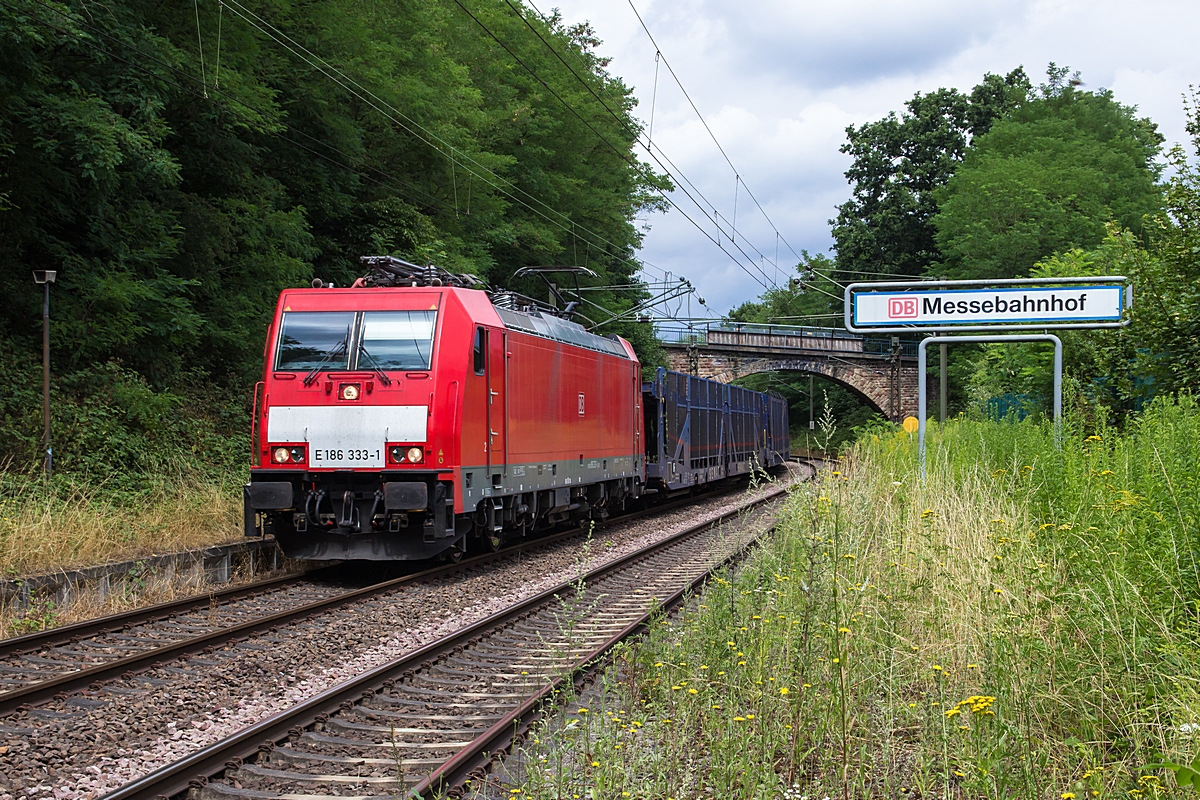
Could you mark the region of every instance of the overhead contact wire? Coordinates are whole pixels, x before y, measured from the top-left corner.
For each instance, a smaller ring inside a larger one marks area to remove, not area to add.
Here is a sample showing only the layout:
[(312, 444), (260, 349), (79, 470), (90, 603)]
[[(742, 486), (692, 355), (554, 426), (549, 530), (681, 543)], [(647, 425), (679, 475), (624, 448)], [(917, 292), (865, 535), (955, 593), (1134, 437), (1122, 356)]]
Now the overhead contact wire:
[[(507, 180), (479, 162), (468, 153), (456, 147), (386, 102), (341, 71), (293, 40), (273, 25), (247, 9), (235, 0), (225, 0), (235, 14), (318, 71), (395, 123), (419, 140), (439, 153), (444, 150), (458, 153), (460, 164), (469, 172), (517, 203), (556, 225), (570, 235), (571, 228), (557, 221), (514, 194), (518, 192), (569, 223), (580, 225), (511, 181)], [(619, 251), (624, 248), (589, 228), (578, 226), (595, 239), (590, 243), (599, 247), (597, 241)], [(647, 262), (617, 255), (618, 259), (635, 267), (649, 266), (662, 272), (666, 271)]]
[[(637, 19), (656, 51), (656, 57), (661, 56), (663, 62), (705, 129), (727, 163), (737, 176), (739, 173), (689, 94), (658, 45), (632, 0), (627, 0)], [(747, 185), (747, 193), (751, 196), (752, 200), (774, 231), (779, 234), (784, 243), (797, 259), (802, 258), (782, 235), (778, 228), (758, 201)]]
[[(504, 0), (512, 11), (542, 42), (546, 47), (588, 91), (596, 99), (609, 115), (613, 117), (640, 143), (642, 132), (611, 109), (590, 84), (571, 67), (562, 56), (528, 20), (510, 0)], [(531, 68), (524, 62), (459, 0), (453, 0), (463, 11), (555, 97), (586, 125), (607, 145), (632, 164), (637, 165), (626, 153), (617, 149), (576, 110), (556, 92)], [(682, 214), (695, 227), (765, 289), (770, 288), (761, 281), (730, 253), (721, 246), (719, 239), (712, 236), (698, 224), (667, 194), (656, 189), (659, 195)], [(774, 284), (769, 275), (754, 264), (754, 260), (731, 238), (731, 243), (763, 277), (769, 283)], [(709, 216), (701, 204), (677, 180), (676, 184), (705, 216)], [(646, 151), (670, 177), (675, 177), (647, 146)], [(685, 175), (684, 179), (707, 204), (712, 205)], [(717, 219), (709, 217), (716, 223)]]

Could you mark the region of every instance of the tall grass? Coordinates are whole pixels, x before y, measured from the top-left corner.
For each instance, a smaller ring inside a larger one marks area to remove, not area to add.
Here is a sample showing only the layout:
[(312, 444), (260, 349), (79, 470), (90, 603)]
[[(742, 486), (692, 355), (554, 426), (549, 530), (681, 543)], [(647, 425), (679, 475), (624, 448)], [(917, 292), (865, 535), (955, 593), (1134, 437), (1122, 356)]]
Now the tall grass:
[(0, 398), (0, 414), (10, 435), (0, 441), (0, 575), (10, 576), (65, 568), (226, 541), (240, 534), (241, 487), (248, 464), (249, 392), (220, 386), (198, 372), (182, 375), (180, 384), (171, 388), (153, 387), (140, 375), (116, 363), (94, 364), (55, 376), (51, 394), (55, 477), (47, 482), (40, 473), (43, 458), (40, 377), (40, 366), (23, 360), (0, 342), (0, 376), (16, 389)]
[(905, 433), (879, 433), (861, 442), (841, 469), (794, 493), (777, 535), (735, 574), (720, 576), (688, 610), (658, 625), (643, 643), (624, 651), (593, 706), (546, 721), (530, 744), (523, 793), (536, 797), (996, 797), (1060, 798), (1160, 796), (1176, 792), (1169, 774), (1143, 769), (1160, 754), (1190, 762), (1200, 731), (1200, 588), (1196, 566), (1200, 512), (1200, 407), (1188, 398), (1158, 401), (1122, 434), (1095, 420), (1087, 430), (1069, 423), (1058, 451), (1050, 425), (959, 420), (932, 431), (928, 479), (917, 481), (915, 441)]
[(238, 538), (241, 534), (241, 491), (235, 475), (225, 478), (203, 475), (166, 472), (153, 478), (144, 478), (138, 491), (116, 491), (101, 481), (81, 481), (65, 475), (46, 482), (35, 472), (0, 471), (0, 575), (10, 577), (214, 544)]

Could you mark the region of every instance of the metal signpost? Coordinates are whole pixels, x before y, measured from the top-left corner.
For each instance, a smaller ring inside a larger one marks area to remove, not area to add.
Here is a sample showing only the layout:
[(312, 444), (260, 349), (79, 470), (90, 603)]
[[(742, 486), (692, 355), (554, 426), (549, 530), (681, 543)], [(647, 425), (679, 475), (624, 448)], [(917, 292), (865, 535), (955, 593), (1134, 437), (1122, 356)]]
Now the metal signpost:
[(927, 412), (926, 382), (927, 348), (928, 344), (938, 344), (943, 347), (951, 343), (1005, 343), (1014, 342), (1045, 341), (1054, 343), (1053, 415), (1056, 446), (1061, 444), (1062, 382), (1062, 340), (1055, 334), (1006, 334), (1001, 335), (937, 336), (924, 339), (919, 346), (918, 453), (922, 479), (925, 474), (926, 454), (925, 439)]
[(43, 319), (43, 416), (44, 426), (43, 443), (45, 456), (44, 463), (44, 470), (47, 477), (52, 476), (53, 468), (53, 454), (51, 440), (50, 385), (49, 303), (50, 299), (50, 285), (56, 281), (57, 270), (34, 270), (33, 274), (35, 283), (44, 286)]
[[(1053, 401), (1056, 444), (1061, 440), (1062, 341), (1049, 330), (1125, 328), (1130, 321), (1126, 313), (1132, 303), (1132, 289), (1126, 276), (1077, 277), (1077, 278), (853, 283), (844, 288), (845, 328), (853, 333), (947, 333), (978, 332), (990, 335), (965, 335), (935, 336), (922, 339), (919, 348), (918, 450), (922, 478), (925, 474), (926, 455), (925, 438), (927, 415), (927, 345), (940, 344), (940, 416), (944, 422), (946, 397), (946, 344), (957, 343), (1046, 341), (1055, 344)], [(1039, 331), (1043, 333), (1010, 333), (1016, 331)]]

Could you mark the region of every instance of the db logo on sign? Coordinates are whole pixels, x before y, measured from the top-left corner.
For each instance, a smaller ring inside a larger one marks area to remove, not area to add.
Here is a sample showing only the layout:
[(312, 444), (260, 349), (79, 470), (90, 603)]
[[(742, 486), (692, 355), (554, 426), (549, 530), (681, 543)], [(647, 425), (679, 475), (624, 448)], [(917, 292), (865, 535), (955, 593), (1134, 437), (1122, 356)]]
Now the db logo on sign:
[(889, 298), (888, 303), (888, 319), (899, 319), (914, 318), (918, 317), (917, 298)]

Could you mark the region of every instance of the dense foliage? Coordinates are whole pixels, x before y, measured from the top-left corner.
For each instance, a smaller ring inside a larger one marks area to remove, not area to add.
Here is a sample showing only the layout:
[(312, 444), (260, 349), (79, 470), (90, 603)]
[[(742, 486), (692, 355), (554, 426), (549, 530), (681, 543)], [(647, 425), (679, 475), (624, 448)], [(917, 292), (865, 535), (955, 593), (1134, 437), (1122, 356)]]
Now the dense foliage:
[(912, 97), (905, 113), (847, 129), (847, 142), (840, 148), (854, 160), (846, 173), (853, 194), (832, 221), (838, 281), (870, 280), (893, 275), (997, 278), (1025, 275), (1037, 260), (1071, 248), (1097, 245), (1109, 220), (1139, 231), (1141, 216), (1159, 209), (1157, 156), (1162, 139), (1152, 121), (1136, 118), (1136, 109), (1118, 103), (1109, 90), (1082, 91), (1078, 75), (1051, 64), (1046, 82), (1035, 89), (1021, 67), (1003, 77), (989, 73), (969, 94), (945, 88)]
[[(1069, 397), (1119, 410), (1138, 410), (1157, 392), (1196, 387), (1200, 366), (1192, 355), (1200, 349), (1200, 320), (1195, 314), (1200, 287), (1195, 262), (1200, 174), (1180, 147), (1167, 156), (1172, 176), (1162, 187), (1161, 137), (1154, 123), (1118, 101), (1109, 90), (1084, 91), (1079, 76), (1051, 63), (1046, 81), (1035, 89), (1020, 68), (1003, 77), (990, 74), (968, 94), (951, 88), (914, 96), (904, 113), (849, 129), (842, 151), (854, 159), (846, 174), (853, 192), (832, 223), (836, 252), (833, 259), (807, 256), (797, 267), (799, 281), (731, 311), (732, 318), (745, 321), (836, 325), (844, 283), (906, 276), (983, 279), (1127, 274), (1135, 279), (1135, 325), (1126, 331), (1064, 334)], [(998, 346), (954, 348), (949, 365), (951, 406), (993, 400), (993, 411), (1023, 410), (1050, 396), (1052, 352), (1044, 345)], [(837, 416), (855, 425), (864, 421), (860, 398), (841, 388), (835, 392)], [(798, 378), (782, 378), (788, 396), (804, 403)], [(1195, 155), (1200, 155), (1200, 128), (1189, 106)]]
[[(1191, 151), (1176, 145), (1167, 156), (1171, 174), (1164, 186), (1163, 208), (1139, 221), (1140, 237), (1114, 220), (1108, 223), (1104, 240), (1091, 249), (1076, 248), (1039, 261), (1030, 274), (1036, 277), (1051, 277), (1124, 274), (1134, 279), (1135, 297), (1130, 328), (1119, 331), (1073, 332), (1063, 333), (1065, 367), (1079, 398), (1117, 410), (1139, 410), (1156, 394), (1200, 390), (1200, 277), (1196, 253), (1200, 251), (1200, 173), (1192, 160), (1200, 156), (1200, 121), (1194, 103), (1188, 105), (1188, 131), (1192, 138)], [(974, 367), (970, 380), (974, 398), (987, 398), (1002, 392), (1017, 392), (1033, 398), (1049, 396), (1052, 357), (1047, 348), (1032, 346), (989, 346)]]
[[(532, 264), (577, 263), (597, 271), (603, 284), (629, 284), (642, 234), (632, 218), (654, 204), (666, 182), (631, 158), (630, 148), (637, 131), (630, 89), (606, 71), (592, 29), (545, 18), (506, 0), (440, 0), (430, 3), (378, 2), (165, 4), (126, 0), (101, 8), (36, 0), (0, 2), (0, 290), (8, 300), (0, 310), (0, 367), (10, 386), (37, 386), (41, 294), (30, 278), (30, 269), (58, 269), (53, 295), (53, 355), (62, 452), (91, 453), (90, 440), (71, 437), (72, 419), (96, 407), (144, 445), (168, 435), (143, 406), (213, 408), (211, 398), (243, 415), (230, 430), (244, 431), (245, 400), (259, 366), (264, 332), (278, 291), (320, 277), (344, 285), (359, 275), (358, 255), (386, 253), (477, 274), (492, 283), (533, 293), (537, 287), (512, 283), (514, 270)], [(0, 400), (0, 413), (16, 436), (0, 444), (0, 457), (33, 460), (40, 427), (36, 399), (23, 389)], [(639, 326), (614, 324), (600, 330), (626, 334), (646, 351), (652, 340)], [(636, 293), (590, 295), (603, 306), (620, 310), (636, 301)], [(168, 437), (187, 449), (203, 446), (204, 435), (185, 426)], [(125, 468), (116, 456), (102, 468)]]
[(987, 132), (996, 121), (1027, 99), (1032, 86), (1023, 69), (1018, 68), (1003, 77), (989, 73), (968, 95), (946, 87), (926, 94), (918, 93), (906, 104), (906, 113), (846, 129), (847, 141), (840, 149), (854, 160), (845, 174), (852, 187), (852, 198), (839, 207), (833, 227), (839, 281), (874, 280), (881, 274), (920, 275), (942, 258), (932, 221), (938, 210), (936, 192), (950, 180), (974, 137)]
[(1040, 96), (1022, 104), (973, 141), (953, 176), (934, 193), (939, 208), (933, 220), (942, 260), (934, 271), (949, 278), (995, 279), (1024, 277), (1037, 260), (1076, 247), (1094, 247), (1104, 236), (1106, 222), (1114, 221), (1124, 228), (1141, 231), (1143, 216), (1157, 211), (1161, 205), (1156, 159), (1163, 139), (1153, 122), (1135, 117), (1136, 109), (1116, 103), (1110, 91), (1081, 92), (1064, 80), (1065, 70), (1051, 70), (1051, 82), (1041, 88)]

